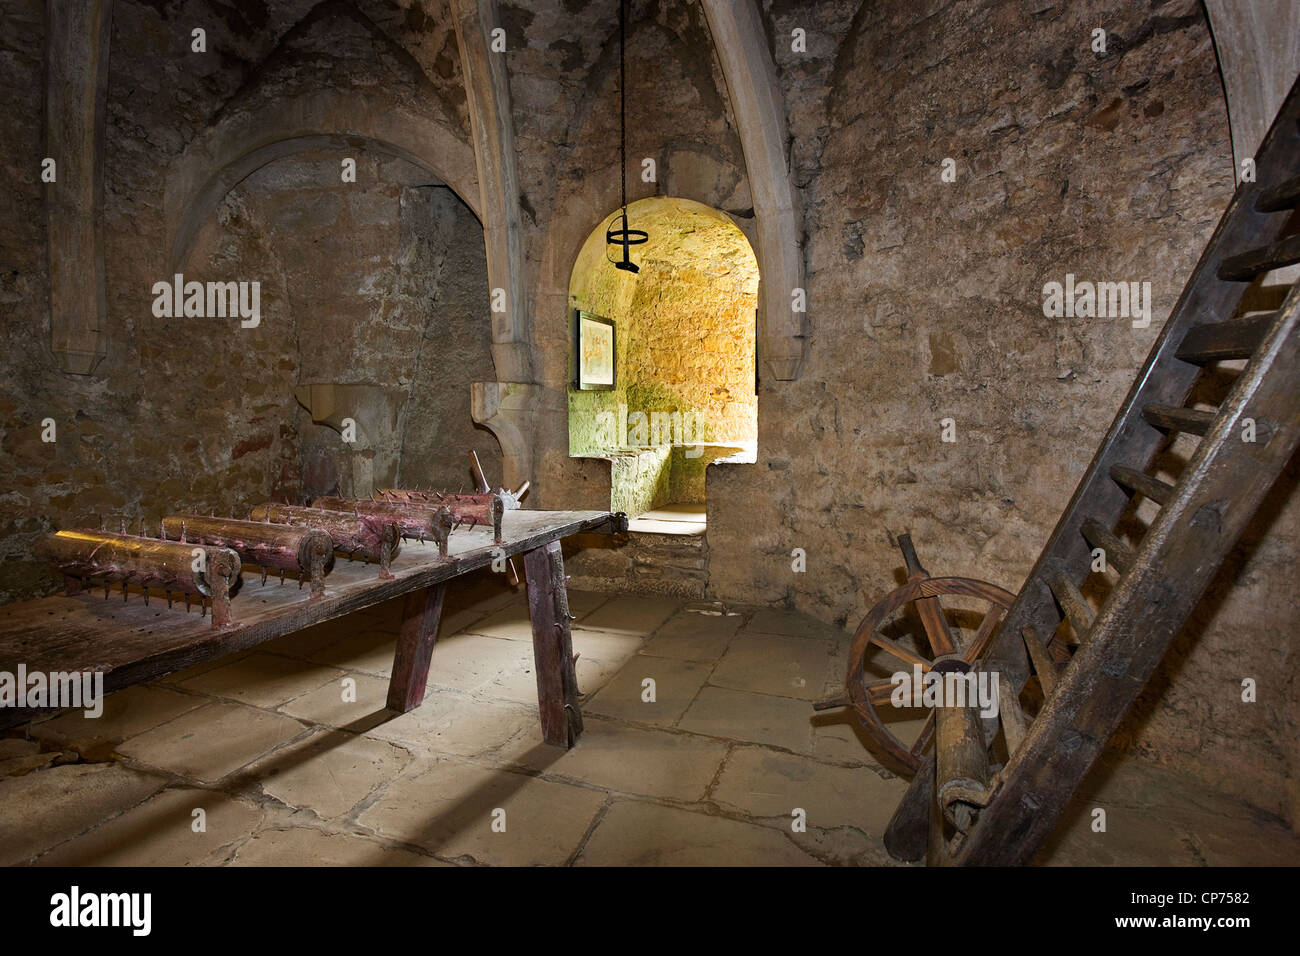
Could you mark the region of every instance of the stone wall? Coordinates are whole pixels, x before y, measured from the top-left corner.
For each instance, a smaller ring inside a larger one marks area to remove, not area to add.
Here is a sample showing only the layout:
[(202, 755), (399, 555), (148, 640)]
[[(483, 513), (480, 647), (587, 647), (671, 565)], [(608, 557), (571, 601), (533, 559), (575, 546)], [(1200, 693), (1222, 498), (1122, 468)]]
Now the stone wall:
[[(468, 136), (455, 39), (447, 22), (423, 24), (385, 2), (172, 3), (118, 2), (114, 9), (104, 147), (105, 189), (106, 356), (91, 377), (60, 373), (50, 353), (45, 188), (39, 179), (43, 151), (44, 5), (38, 0), (3, 0), (0, 81), (18, 97), (0, 119), (5, 227), (0, 233), (3, 369), (0, 422), (6, 485), (0, 506), (0, 602), (46, 592), (59, 582), (30, 555), (34, 540), (49, 529), (126, 518), (132, 528), (179, 508), (234, 510), (271, 496), (292, 499), (335, 486), (345, 457), (337, 432), (313, 423), (294, 397), (294, 386), (323, 380), (382, 383), (405, 391), (401, 477), (412, 482), (468, 486), (466, 448), (477, 448), (490, 478), (500, 480), (496, 440), (468, 420), (468, 382), (492, 378), (482, 230), (472, 213), (431, 174), (357, 142), (313, 153), (306, 145), (252, 173), (199, 219), (191, 253), (177, 268), (189, 280), (260, 281), (261, 322), (242, 329), (238, 319), (156, 317), (152, 284), (172, 277), (168, 176), (237, 113), (256, 118), (280, 103), (356, 99), (364, 115), (420, 114), (423, 128)], [(341, 182), (340, 159), (358, 158), (357, 182)], [(207, 30), (207, 53), (190, 50), (190, 30)], [(57, 441), (41, 441), (47, 418), (57, 427)]]

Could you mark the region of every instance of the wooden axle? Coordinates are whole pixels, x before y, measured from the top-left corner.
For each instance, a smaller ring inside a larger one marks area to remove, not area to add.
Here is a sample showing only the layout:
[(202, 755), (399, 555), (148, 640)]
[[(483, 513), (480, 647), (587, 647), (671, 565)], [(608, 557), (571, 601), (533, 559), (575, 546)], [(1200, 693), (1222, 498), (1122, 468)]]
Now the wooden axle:
[(356, 558), (380, 564), (380, 577), (391, 577), (390, 564), (400, 551), (400, 531), (396, 523), (380, 516), (267, 503), (253, 508), (249, 520), (291, 525), (297, 527), (321, 529), (329, 534), (335, 551), (344, 554), (350, 559)]
[(212, 626), (225, 626), (231, 624), (230, 591), (241, 572), (241, 558), (235, 550), (202, 542), (189, 544), (101, 531), (65, 530), (48, 536), (36, 545), (36, 555), (52, 562), (64, 575), (69, 594), (78, 593), (82, 579), (97, 579), (121, 583), (125, 592), (126, 584), (133, 583), (145, 588), (146, 600), (149, 587), (169, 592), (185, 593), (187, 608), (190, 594), (212, 599)]
[(166, 516), (162, 522), (163, 537), (171, 540), (185, 542), (193, 541), (232, 549), (245, 561), (270, 569), (308, 575), (311, 583), (311, 598), (316, 599), (324, 595), (324, 574), (332, 558), (333, 544), (329, 534), (323, 530), (296, 527), (289, 525), (188, 514)]

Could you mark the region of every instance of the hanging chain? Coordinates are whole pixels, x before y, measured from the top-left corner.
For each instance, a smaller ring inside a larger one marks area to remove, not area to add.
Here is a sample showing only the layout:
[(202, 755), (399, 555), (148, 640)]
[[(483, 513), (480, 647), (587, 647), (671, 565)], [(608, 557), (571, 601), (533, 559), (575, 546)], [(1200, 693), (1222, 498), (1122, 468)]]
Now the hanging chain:
[(627, 172), (626, 151), (626, 103), (625, 88), (626, 82), (625, 59), (626, 29), (626, 18), (627, 0), (620, 0), (619, 20), (620, 38), (620, 79), (619, 83), (620, 95), (620, 149), (621, 163), (620, 180), (622, 207), (626, 229), (626, 176)]

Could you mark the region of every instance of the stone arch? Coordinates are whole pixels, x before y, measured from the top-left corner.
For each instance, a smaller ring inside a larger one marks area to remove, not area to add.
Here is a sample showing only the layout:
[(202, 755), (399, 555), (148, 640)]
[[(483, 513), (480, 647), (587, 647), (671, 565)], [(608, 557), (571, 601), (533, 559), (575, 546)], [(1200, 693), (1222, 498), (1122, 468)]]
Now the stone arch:
[(404, 159), (440, 178), (482, 221), (473, 149), (446, 126), (389, 102), (380, 102), (365, 94), (312, 93), (249, 111), (242, 110), (228, 114), (190, 145), (168, 173), (163, 202), (172, 271), (179, 269), (189, 254), (199, 227), (213, 214), (223, 196), (254, 171), (283, 156), (321, 147), (364, 147)]

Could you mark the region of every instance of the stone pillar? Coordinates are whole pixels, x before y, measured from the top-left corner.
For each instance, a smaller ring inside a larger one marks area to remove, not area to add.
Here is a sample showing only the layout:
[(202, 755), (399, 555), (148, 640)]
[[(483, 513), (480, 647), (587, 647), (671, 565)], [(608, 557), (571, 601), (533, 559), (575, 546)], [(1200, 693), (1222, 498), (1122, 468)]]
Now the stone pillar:
[(103, 148), (108, 60), (113, 0), (49, 0), (47, 11), (46, 96), (46, 156), (55, 160), (56, 181), (48, 184), (48, 241), (52, 351), (62, 371), (89, 376), (105, 355), (106, 343), (103, 332), (106, 315), (102, 238)]

